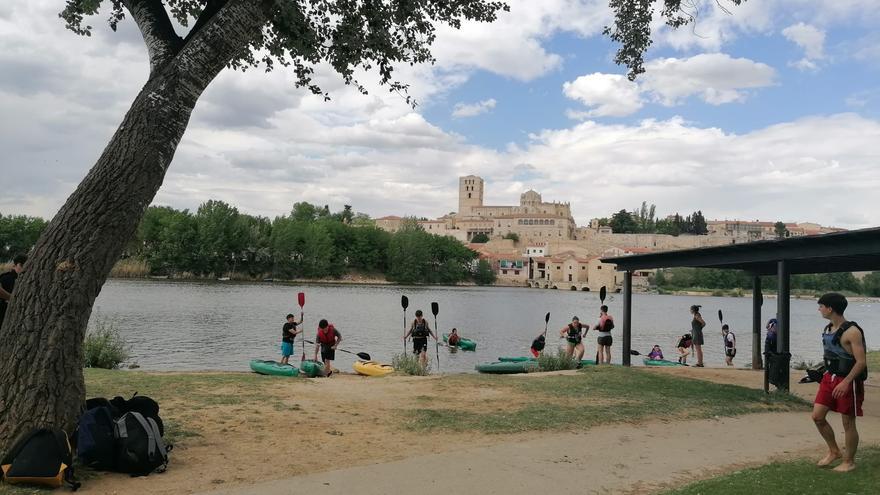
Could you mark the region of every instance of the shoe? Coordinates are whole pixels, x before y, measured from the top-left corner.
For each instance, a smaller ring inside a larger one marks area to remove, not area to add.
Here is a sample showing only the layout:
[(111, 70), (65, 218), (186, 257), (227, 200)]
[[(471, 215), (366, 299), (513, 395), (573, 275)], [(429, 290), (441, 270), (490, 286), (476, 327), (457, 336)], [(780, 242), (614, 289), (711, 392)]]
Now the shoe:
[(694, 364), (696, 365), (692, 365), (695, 367), (704, 367), (704, 364)]

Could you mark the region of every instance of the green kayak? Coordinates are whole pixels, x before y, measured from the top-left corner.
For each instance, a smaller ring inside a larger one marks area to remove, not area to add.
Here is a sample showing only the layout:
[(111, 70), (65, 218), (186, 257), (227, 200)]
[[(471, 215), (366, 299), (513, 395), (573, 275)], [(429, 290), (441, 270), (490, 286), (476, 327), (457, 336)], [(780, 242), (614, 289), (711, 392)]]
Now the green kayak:
[[(509, 374), (533, 372), (539, 371), (537, 360), (526, 358), (506, 358), (509, 359), (518, 359), (516, 360), (500, 360), (496, 362), (479, 364), (474, 367), (479, 373), (500, 374)], [(595, 360), (580, 360), (581, 367), (586, 366), (592, 366), (596, 365)]]
[(535, 361), (538, 359), (533, 357), (519, 356), (521, 357), (499, 357), (498, 360), (500, 362), (516, 362)]
[(644, 358), (643, 362), (645, 366), (683, 366), (683, 363), (675, 362), (667, 360), (655, 360)]
[(289, 364), (282, 364), (276, 361), (260, 360), (255, 359), (250, 361), (250, 368), (257, 373), (266, 375), (283, 376), (294, 377), (299, 375), (300, 371), (298, 368)]
[[(457, 346), (463, 350), (468, 351), (475, 351), (476, 347), (476, 342), (470, 339), (460, 337)], [(445, 344), (448, 339), (448, 334), (443, 334), (442, 338)]]
[(306, 376), (311, 378), (319, 376), (324, 376), (325, 372), (325, 368), (323, 363), (316, 361), (310, 360), (302, 361), (300, 368), (302, 373)]

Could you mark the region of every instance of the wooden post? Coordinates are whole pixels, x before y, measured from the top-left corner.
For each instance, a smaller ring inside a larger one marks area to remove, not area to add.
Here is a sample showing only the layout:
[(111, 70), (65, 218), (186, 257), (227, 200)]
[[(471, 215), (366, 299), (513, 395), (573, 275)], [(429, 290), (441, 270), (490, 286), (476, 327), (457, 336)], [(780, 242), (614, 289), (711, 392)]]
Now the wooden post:
[(630, 352), (631, 348), (632, 297), (632, 271), (624, 271), (623, 297), (623, 325), (622, 362), (624, 366), (631, 366), (631, 356)]
[[(790, 356), (790, 270), (786, 260), (780, 260), (778, 263), (778, 283), (777, 306), (777, 316), (779, 323), (777, 345), (777, 352), (784, 356)], [(789, 390), (789, 382), (790, 372), (787, 368), (780, 389)], [(787, 359), (783, 359), (784, 363), (788, 364)]]

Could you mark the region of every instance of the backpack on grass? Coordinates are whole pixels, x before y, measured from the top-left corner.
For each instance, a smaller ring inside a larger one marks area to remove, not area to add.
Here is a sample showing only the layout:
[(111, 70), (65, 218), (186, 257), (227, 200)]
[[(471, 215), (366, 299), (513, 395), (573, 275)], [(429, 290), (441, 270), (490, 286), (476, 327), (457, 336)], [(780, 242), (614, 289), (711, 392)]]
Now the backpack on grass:
[(98, 406), (86, 410), (80, 418), (77, 430), (76, 454), (81, 463), (91, 468), (99, 470), (114, 470), (116, 466), (116, 437), (115, 422), (111, 408), (104, 406)]
[(116, 459), (118, 471), (132, 474), (134, 476), (145, 476), (155, 471), (164, 473), (168, 463), (168, 453), (173, 447), (165, 445), (157, 423), (153, 418), (145, 418), (141, 413), (132, 411), (126, 413), (115, 421), (117, 441)]
[(63, 430), (56, 428), (38, 428), (22, 434), (16, 441), (13, 446), (0, 462), (0, 468), (6, 482), (12, 484), (19, 484), (23, 483), (41, 485), (56, 488), (66, 483), (75, 491), (80, 487), (80, 483), (75, 481), (73, 470), (73, 457), (67, 435)]

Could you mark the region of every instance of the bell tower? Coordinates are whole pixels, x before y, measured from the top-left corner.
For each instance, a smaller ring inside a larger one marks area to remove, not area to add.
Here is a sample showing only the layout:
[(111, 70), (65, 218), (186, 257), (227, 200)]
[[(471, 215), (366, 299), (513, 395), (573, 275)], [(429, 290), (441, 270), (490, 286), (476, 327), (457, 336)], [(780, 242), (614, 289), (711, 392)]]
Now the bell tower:
[(482, 178), (474, 175), (460, 177), (459, 182), (459, 203), (458, 214), (464, 216), (472, 214), (473, 208), (483, 206), (483, 202), (484, 182)]

